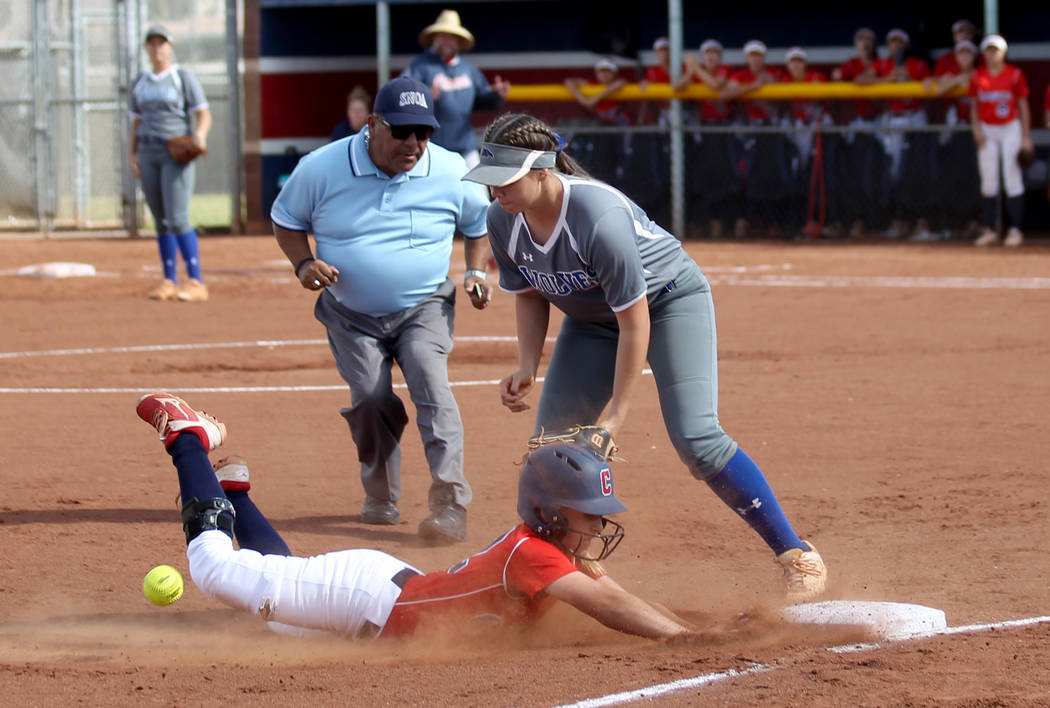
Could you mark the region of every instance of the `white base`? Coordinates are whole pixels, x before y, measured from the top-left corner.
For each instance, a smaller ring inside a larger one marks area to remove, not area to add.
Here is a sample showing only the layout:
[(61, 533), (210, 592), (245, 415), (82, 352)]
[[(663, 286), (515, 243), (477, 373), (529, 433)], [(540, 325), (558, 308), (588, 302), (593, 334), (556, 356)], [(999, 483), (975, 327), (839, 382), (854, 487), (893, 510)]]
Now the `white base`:
[(96, 275), (96, 268), (90, 264), (70, 262), (49, 262), (22, 267), (18, 271), (19, 276), (32, 276), (50, 278), (83, 277), (91, 277)]
[(920, 605), (890, 602), (836, 600), (803, 604), (787, 607), (780, 612), (786, 621), (802, 624), (838, 625), (865, 626), (882, 639), (897, 640), (934, 634), (947, 628), (946, 616), (943, 610)]

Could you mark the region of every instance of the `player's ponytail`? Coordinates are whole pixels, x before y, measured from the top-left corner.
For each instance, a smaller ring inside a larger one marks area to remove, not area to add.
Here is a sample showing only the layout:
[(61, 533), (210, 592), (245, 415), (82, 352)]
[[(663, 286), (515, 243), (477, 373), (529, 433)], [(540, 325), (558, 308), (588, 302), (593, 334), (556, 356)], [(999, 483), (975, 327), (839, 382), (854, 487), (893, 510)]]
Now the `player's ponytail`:
[(519, 148), (557, 152), (556, 167), (561, 173), (586, 178), (592, 178), (564, 149), (564, 142), (550, 126), (535, 117), (524, 114), (507, 113), (498, 117), (485, 130), (483, 140), (487, 142)]

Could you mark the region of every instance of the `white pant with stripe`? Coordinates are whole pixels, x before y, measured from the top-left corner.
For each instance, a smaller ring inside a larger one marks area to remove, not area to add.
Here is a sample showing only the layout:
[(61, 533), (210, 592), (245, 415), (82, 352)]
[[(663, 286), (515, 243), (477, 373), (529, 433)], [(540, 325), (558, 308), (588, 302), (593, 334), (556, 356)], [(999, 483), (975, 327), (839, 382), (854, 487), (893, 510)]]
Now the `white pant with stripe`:
[(985, 197), (996, 197), (1000, 190), (1000, 167), (1007, 197), (1015, 197), (1024, 194), (1022, 170), (1017, 160), (1017, 156), (1021, 149), (1022, 133), (1020, 121), (1015, 119), (1009, 123), (998, 125), (980, 123), (981, 130), (985, 137), (985, 145), (978, 150), (978, 159), (981, 181), (981, 194)]

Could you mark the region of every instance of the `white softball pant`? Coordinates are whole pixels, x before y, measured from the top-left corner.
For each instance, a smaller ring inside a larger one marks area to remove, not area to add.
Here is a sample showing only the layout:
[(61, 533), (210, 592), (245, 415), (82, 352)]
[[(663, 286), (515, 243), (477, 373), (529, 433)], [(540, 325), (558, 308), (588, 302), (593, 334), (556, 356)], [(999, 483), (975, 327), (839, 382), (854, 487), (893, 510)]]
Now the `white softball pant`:
[(388, 554), (371, 549), (351, 549), (307, 557), (264, 555), (249, 549), (235, 550), (229, 536), (219, 530), (207, 530), (194, 538), (186, 548), (191, 577), (198, 588), (208, 596), (236, 609), (259, 615), (276, 630), (288, 633), (289, 626), (332, 633), (346, 637), (372, 636), (384, 626), (402, 590), (393, 581), (394, 576), (410, 566)]
[(982, 122), (980, 126), (985, 138), (985, 145), (978, 150), (978, 161), (981, 180), (981, 192), (983, 197), (993, 197), (998, 195), (1000, 190), (1000, 164), (1007, 197), (1017, 197), (1024, 193), (1022, 170), (1016, 159), (1021, 148), (1022, 134), (1020, 121), (1015, 119), (1009, 123), (998, 125), (987, 124)]

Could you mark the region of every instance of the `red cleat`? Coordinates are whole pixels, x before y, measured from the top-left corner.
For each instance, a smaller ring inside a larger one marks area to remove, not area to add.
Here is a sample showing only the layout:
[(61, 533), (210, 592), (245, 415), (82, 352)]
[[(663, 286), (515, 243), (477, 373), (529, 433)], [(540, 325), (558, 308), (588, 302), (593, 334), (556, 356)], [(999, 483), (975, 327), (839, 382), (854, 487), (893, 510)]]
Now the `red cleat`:
[(156, 393), (143, 396), (138, 402), (136, 409), (138, 416), (157, 430), (167, 449), (171, 446), (178, 435), (184, 432), (190, 432), (200, 439), (206, 450), (211, 451), (222, 445), (227, 435), (225, 425), (205, 412), (195, 410), (181, 398), (169, 393)]

